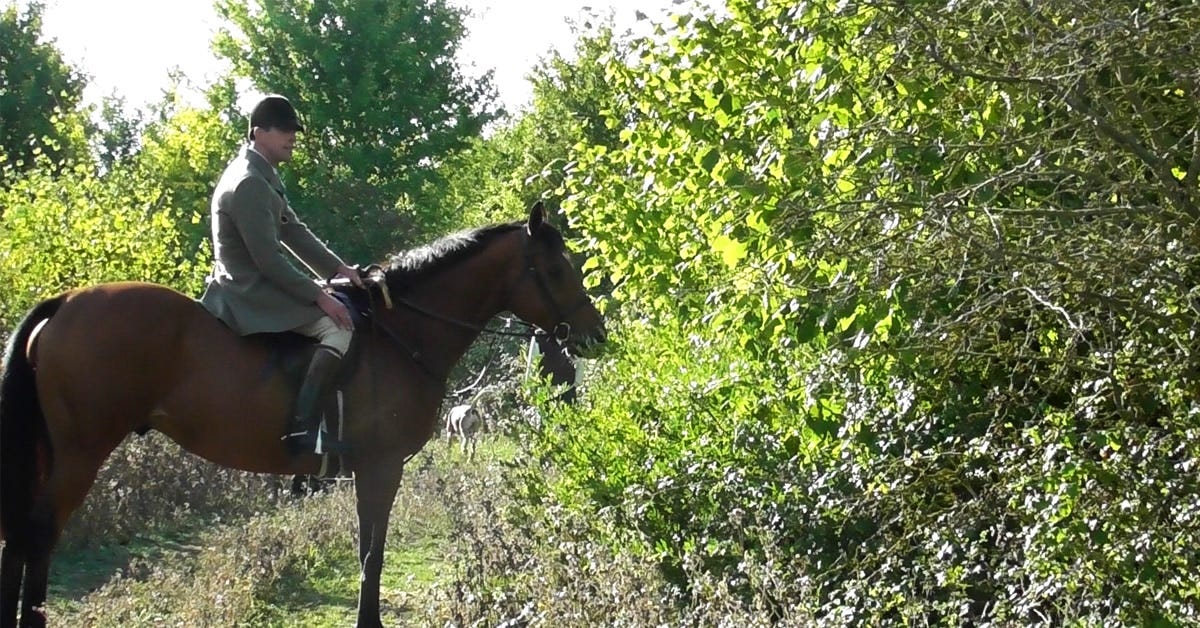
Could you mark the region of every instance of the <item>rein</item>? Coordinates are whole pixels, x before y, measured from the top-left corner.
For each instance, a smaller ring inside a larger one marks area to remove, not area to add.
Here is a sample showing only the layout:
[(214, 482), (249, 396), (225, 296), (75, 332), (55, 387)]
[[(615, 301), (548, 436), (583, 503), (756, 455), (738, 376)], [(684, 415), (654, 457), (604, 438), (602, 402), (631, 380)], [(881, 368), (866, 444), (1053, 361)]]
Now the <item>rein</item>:
[[(373, 314), (377, 306), (371, 287), (379, 288), (386, 309), (392, 309), (395, 302), (411, 310), (427, 317), (475, 332), (509, 337), (528, 338), (535, 325), (516, 319), (507, 319), (506, 327), (515, 323), (525, 327), (526, 331), (516, 332), (475, 324), (442, 314), (424, 307), (407, 298), (391, 296), (386, 281), (386, 275), (380, 267), (372, 265), (365, 270), (363, 279), (367, 286), (372, 331), (381, 330), (415, 362), (427, 375), (436, 380), (444, 379), (433, 372), (423, 359), (419, 351), (413, 350), (397, 331), (379, 322)], [(558, 341), (564, 342), (570, 337), (571, 327), (566, 318), (589, 303), (586, 295), (564, 310), (554, 297), (547, 280), (536, 268), (530, 244), (532, 237), (526, 234), (523, 246), (525, 267), (510, 291), (525, 280), (532, 277), (542, 298), (559, 321), (551, 332)], [(350, 284), (349, 280), (338, 279), (327, 284), (337, 285)]]
[[(494, 328), (483, 325), (478, 325), (444, 315), (421, 306), (406, 298), (392, 297), (393, 301), (427, 317), (447, 323), (463, 329), (500, 336), (519, 337), (523, 338), (529, 336), (528, 332), (516, 332), (506, 331), (502, 328)], [(509, 319), (508, 325), (516, 324), (531, 328), (535, 326), (523, 321)]]

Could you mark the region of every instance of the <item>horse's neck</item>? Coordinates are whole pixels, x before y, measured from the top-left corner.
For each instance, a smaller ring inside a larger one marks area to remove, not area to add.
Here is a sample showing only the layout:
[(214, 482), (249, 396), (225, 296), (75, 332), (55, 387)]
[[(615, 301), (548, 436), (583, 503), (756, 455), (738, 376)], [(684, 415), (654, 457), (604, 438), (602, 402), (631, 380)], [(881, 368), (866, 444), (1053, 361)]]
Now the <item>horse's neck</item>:
[(441, 274), (411, 288), (405, 298), (428, 313), (413, 312), (408, 318), (410, 327), (404, 334), (417, 339), (423, 345), (422, 352), (438, 363), (433, 368), (447, 372), (458, 362), (489, 320), (503, 310), (504, 291), (510, 282), (505, 276), (507, 265), (496, 263), (494, 256), (481, 255), (474, 259), (466, 260)]

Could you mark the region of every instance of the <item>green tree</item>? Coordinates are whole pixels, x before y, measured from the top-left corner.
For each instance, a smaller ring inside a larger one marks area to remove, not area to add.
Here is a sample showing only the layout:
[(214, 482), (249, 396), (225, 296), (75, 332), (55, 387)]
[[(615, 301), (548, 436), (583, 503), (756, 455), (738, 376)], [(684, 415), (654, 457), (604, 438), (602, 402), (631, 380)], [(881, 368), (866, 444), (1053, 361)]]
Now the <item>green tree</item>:
[[(565, 54), (553, 49), (526, 76), (533, 86), (533, 98), (529, 106), (495, 127), (487, 137), (474, 140), (468, 148), (447, 158), (442, 164), (446, 185), (442, 188), (443, 204), (460, 212), (458, 226), (467, 227), (489, 222), (513, 220), (525, 208), (537, 200), (545, 200), (550, 208), (558, 209), (569, 191), (563, 185), (576, 163), (575, 155), (582, 147), (599, 146), (615, 149), (620, 143), (617, 131), (608, 124), (607, 112), (614, 106), (612, 93), (606, 82), (606, 59), (621, 56), (622, 39), (613, 34), (613, 17), (585, 16), (571, 25), (578, 38), (571, 53)], [(557, 223), (571, 237), (576, 231), (564, 218)]]
[(139, 179), (155, 185), (168, 195), (179, 230), (186, 235), (189, 250), (210, 246), (210, 203), (214, 185), (244, 134), (235, 108), (236, 94), (233, 78), (225, 78), (208, 87), (205, 93), (206, 103), (197, 107), (180, 101), (178, 89), (168, 92), (161, 102), (152, 107), (151, 120), (145, 123), (138, 141), (138, 151), (127, 163), (138, 172)]
[(102, 100), (99, 113), (99, 121), (91, 132), (93, 148), (102, 169), (107, 170), (111, 169), (119, 162), (127, 160), (137, 153), (140, 148), (140, 136), (145, 126), (144, 114), (139, 111), (129, 112), (125, 98), (114, 93)]
[(215, 46), (219, 54), (233, 62), (235, 71), (263, 91), (286, 94), (297, 106), (309, 129), (298, 156), (288, 168), (301, 212), (316, 231), (333, 240), (346, 258), (369, 262), (402, 243), (411, 243), (453, 222), (439, 204), (438, 164), (449, 154), (462, 148), (497, 114), (492, 105), (495, 95), (490, 75), (471, 80), (460, 72), (454, 57), (464, 36), (463, 11), (442, 0), (421, 3), (336, 0), (267, 0), (250, 4), (220, 0), (216, 9), (232, 26), (219, 34)]
[[(145, 114), (129, 120), (115, 101), (109, 101), (101, 129), (90, 129), (97, 154), (54, 161), (46, 154), (36, 155), (27, 171), (8, 171), (9, 183), (0, 194), (0, 206), (6, 209), (0, 220), (0, 280), (9, 287), (0, 298), (0, 327), (11, 325), (37, 300), (64, 290), (106, 281), (141, 280), (163, 283), (191, 295), (198, 295), (209, 267), (208, 208), (212, 186), (229, 156), (229, 148), (241, 134), (230, 114), (235, 93), (232, 80), (222, 80), (208, 88), (206, 106), (184, 105), (173, 90)], [(69, 138), (76, 145), (86, 145), (87, 126), (80, 123), (81, 115), (55, 119), (55, 135)]]
[(445, 184), (441, 186), (441, 205), (451, 211), (454, 222), (450, 225), (451, 229), (464, 229), (495, 222), (505, 222), (518, 219), (523, 208), (528, 207), (527, 186), (520, 167), (523, 142), (520, 128), (510, 126), (496, 129), (487, 137), (474, 138), (467, 147), (448, 156), (441, 164)]
[(804, 604), (830, 623), (968, 625), (978, 623), (1180, 624), (1197, 612), (1196, 495), (1195, 391), (1200, 389), (1194, 345), (1200, 128), (1195, 84), (1200, 8), (1189, 3), (1039, 4), (1008, 0), (969, 3), (728, 1), (723, 16), (697, 10), (674, 19), (607, 69), (621, 147), (584, 149), (567, 182), (566, 210), (597, 254), (591, 270), (613, 282), (624, 309), (613, 325), (620, 358), (600, 372), (594, 407), (550, 417), (532, 455), (555, 470), (530, 479), (530, 494), (557, 497), (618, 519), (635, 546), (660, 557), (675, 579), (697, 563), (733, 582), (745, 561), (790, 557), (773, 582), (811, 582)]
[(0, 220), (0, 279), (7, 288), (0, 297), (0, 328), (10, 329), (33, 304), (60, 291), (107, 281), (143, 280), (166, 284), (189, 294), (198, 294), (208, 267), (207, 249), (192, 249), (178, 227), (181, 222), (169, 193), (157, 180), (141, 178), (133, 168), (120, 166), (99, 176), (93, 164), (86, 161), (74, 164), (52, 163), (44, 156), (35, 158), (34, 167), (23, 173), (10, 173), (10, 185), (0, 190), (0, 205), (6, 209)]
[(619, 131), (609, 124), (609, 117), (616, 103), (606, 75), (607, 60), (623, 57), (624, 40), (614, 33), (613, 15), (586, 14), (570, 24), (577, 39), (573, 50), (568, 56), (554, 49), (534, 67), (528, 76), (533, 88), (532, 108), (515, 125), (523, 144), (519, 171), (526, 182), (532, 184), (530, 200), (545, 198), (557, 206), (566, 194), (563, 184), (575, 163), (574, 154), (581, 147), (617, 148), (620, 144)]
[(45, 41), (42, 32), (43, 4), (35, 2), (28, 5), (22, 13), (12, 2), (0, 10), (0, 153), (17, 172), (33, 167), (35, 155), (46, 154), (55, 162), (86, 150), (86, 146), (77, 145), (70, 136), (61, 134), (54, 121), (56, 117), (75, 115), (86, 82), (84, 76), (66, 63), (52, 41)]

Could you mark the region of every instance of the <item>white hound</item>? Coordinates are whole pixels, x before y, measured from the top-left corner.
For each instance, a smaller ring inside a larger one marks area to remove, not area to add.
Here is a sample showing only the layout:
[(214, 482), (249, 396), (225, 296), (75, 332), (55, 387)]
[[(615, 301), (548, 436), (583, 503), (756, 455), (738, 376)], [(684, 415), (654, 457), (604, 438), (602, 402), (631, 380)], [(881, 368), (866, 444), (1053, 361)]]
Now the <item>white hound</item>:
[(452, 438), (457, 435), (461, 443), (461, 450), (470, 460), (474, 459), (476, 448), (476, 435), (483, 425), (483, 417), (477, 408), (472, 403), (453, 406), (448, 412), (446, 424), (446, 434), (449, 446), (453, 444)]

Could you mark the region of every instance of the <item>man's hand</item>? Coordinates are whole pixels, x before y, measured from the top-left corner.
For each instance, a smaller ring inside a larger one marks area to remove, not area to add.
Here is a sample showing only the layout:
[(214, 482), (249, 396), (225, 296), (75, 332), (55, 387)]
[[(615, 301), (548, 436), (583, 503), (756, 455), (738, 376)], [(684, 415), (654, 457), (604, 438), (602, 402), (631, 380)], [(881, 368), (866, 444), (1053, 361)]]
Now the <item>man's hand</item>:
[(342, 302), (327, 293), (322, 292), (316, 302), (319, 308), (335, 322), (340, 328), (348, 330), (353, 330), (353, 323), (348, 309)]
[(338, 269), (334, 277), (334, 278), (341, 277), (348, 279), (352, 284), (359, 288), (363, 288), (365, 287), (360, 276), (358, 269), (343, 264)]

